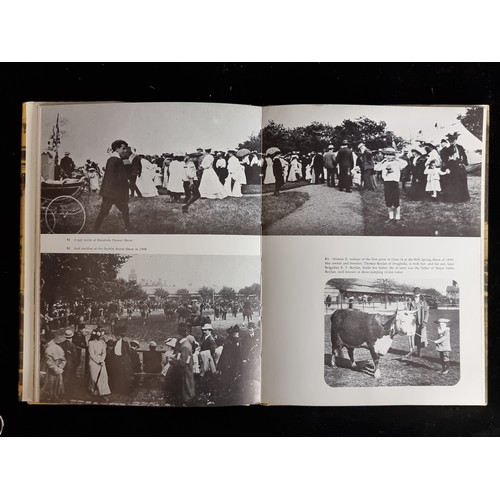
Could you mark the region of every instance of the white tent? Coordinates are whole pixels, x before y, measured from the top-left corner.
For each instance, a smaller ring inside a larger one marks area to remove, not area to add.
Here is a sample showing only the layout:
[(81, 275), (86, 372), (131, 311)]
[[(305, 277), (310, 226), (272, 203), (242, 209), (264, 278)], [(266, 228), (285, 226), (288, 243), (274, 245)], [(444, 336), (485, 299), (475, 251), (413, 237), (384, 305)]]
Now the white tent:
[(459, 134), (457, 143), (462, 145), (467, 153), (469, 164), (481, 163), (482, 159), (482, 152), (483, 146), (482, 141), (465, 128), (459, 120), (446, 124), (435, 123), (435, 125), (420, 131), (417, 136), (416, 140), (421, 141), (429, 142), (433, 144), (438, 145), (443, 138), (446, 138), (446, 134), (456, 132)]

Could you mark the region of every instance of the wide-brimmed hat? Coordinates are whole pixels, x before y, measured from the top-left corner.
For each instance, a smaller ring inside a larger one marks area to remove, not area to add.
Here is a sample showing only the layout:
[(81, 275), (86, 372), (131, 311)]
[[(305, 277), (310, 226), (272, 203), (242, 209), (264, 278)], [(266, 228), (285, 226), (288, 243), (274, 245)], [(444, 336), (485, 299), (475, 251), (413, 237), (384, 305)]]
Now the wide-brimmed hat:
[(211, 324), (209, 323), (205, 323), (202, 327), (201, 329), (204, 330), (213, 330), (213, 328)]
[(175, 338), (167, 338), (169, 339), (165, 340), (165, 345), (166, 345), (173, 348), (175, 347), (177, 343), (177, 339)]
[(155, 341), (151, 341), (149, 344), (149, 347), (157, 347), (157, 343)]
[(434, 321), (434, 323), (438, 324), (441, 323), (448, 323), (452, 320), (445, 318), (439, 318)]
[(446, 134), (446, 136), (447, 138), (457, 140), (459, 135), (460, 135), (459, 132), (452, 132), (454, 133), (450, 133)]
[(130, 346), (133, 347), (138, 347), (136, 348), (140, 347), (140, 346), (139, 342), (135, 340), (131, 340), (130, 342)]
[(382, 154), (389, 155), (396, 155), (396, 151), (395, 149), (391, 147), (387, 147), (387, 148), (381, 150)]

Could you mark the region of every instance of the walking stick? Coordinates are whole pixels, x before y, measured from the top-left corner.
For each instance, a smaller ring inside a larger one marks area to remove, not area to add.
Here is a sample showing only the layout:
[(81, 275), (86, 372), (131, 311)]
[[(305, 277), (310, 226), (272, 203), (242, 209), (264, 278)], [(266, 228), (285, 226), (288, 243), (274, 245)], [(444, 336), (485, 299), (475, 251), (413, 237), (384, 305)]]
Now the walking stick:
[(96, 382), (93, 390), (93, 394), (94, 394), (97, 388), (97, 386), (102, 370), (104, 366), (104, 364), (102, 364), (96, 380)]

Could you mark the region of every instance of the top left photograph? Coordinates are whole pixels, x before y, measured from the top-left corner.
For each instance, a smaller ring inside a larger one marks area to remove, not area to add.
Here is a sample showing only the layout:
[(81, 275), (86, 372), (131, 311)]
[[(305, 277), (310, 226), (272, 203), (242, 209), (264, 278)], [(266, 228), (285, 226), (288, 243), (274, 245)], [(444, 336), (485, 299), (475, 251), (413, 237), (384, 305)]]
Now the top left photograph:
[[(37, 130), (39, 169), (41, 182), (40, 197), (41, 234), (212, 234), (257, 235), (261, 233), (261, 173), (264, 160), (261, 153), (260, 134), (262, 119), (261, 107), (203, 103), (119, 103), (55, 104), (39, 104)], [(28, 133), (32, 124), (28, 123)]]

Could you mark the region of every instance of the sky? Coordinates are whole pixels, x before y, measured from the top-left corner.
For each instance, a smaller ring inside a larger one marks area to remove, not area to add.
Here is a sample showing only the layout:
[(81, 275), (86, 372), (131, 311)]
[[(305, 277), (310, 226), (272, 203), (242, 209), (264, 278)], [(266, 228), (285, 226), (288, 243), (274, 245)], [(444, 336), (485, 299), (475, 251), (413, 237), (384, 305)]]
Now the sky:
[(263, 121), (266, 125), (271, 119), (288, 127), (304, 126), (316, 121), (334, 126), (341, 124), (344, 119), (354, 119), (365, 116), (375, 121), (385, 121), (388, 129), (407, 140), (415, 139), (419, 130), (431, 128), (437, 123), (441, 125), (450, 124), (456, 121), (459, 114), (465, 113), (467, 107), (461, 106), (377, 106), (355, 105), (298, 105), (294, 106), (274, 106), (265, 108)]
[(167, 282), (166, 290), (173, 292), (181, 288), (186, 288), (192, 291), (196, 291), (203, 286), (214, 288), (218, 291), (223, 286), (229, 286), (237, 290), (255, 283), (260, 283), (261, 261), (259, 256), (179, 255), (135, 255), (124, 264), (119, 273), (119, 277), (128, 280), (131, 269), (135, 270), (139, 282), (143, 279), (148, 281), (161, 279)]
[(245, 141), (252, 133), (260, 131), (262, 114), (259, 107), (225, 104), (201, 103), (98, 103), (94, 104), (79, 104), (51, 105), (42, 107), (41, 126), (41, 141), (42, 149), (46, 146), (59, 112), (60, 127), (62, 131), (60, 157), (68, 150), (77, 166), (82, 166), (88, 158), (104, 166), (108, 157), (107, 150), (115, 139), (122, 139), (137, 149), (137, 153), (152, 154), (160, 154), (164, 152), (194, 152), (198, 147), (222, 150), (237, 147), (238, 143)]

